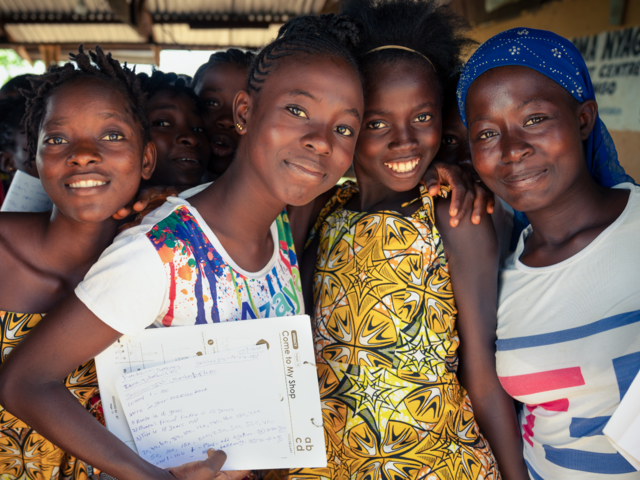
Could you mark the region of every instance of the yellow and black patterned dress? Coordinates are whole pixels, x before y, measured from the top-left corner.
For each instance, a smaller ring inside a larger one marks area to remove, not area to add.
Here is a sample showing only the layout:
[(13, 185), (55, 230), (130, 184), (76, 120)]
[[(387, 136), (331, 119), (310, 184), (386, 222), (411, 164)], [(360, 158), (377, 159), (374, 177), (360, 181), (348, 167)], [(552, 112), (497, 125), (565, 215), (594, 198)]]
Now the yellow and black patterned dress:
[[(0, 480), (18, 479), (22, 480), (77, 479), (85, 479), (89, 478), (86, 464), (74, 457), (67, 454), (0, 406)], [(18, 344), (44, 316), (39, 314), (23, 314), (0, 311), (0, 362), (1, 364)], [(78, 400), (88, 408), (98, 406), (89, 404), (97, 391), (98, 384), (94, 362), (91, 361), (77, 368), (66, 380), (66, 385)]]
[(289, 479), (359, 480), (364, 479), (498, 479), (500, 475), (490, 447), (479, 431), (468, 396), (456, 377), (458, 337), (455, 324), (457, 312), (441, 238), (434, 224), (433, 200), (421, 185), (422, 205), (411, 218), (392, 211), (373, 213), (348, 211), (343, 207), (358, 190), (354, 183), (344, 184), (322, 212), (314, 233), (320, 237), (313, 287), (315, 305), (314, 332), (327, 452), (328, 468), (290, 471)]

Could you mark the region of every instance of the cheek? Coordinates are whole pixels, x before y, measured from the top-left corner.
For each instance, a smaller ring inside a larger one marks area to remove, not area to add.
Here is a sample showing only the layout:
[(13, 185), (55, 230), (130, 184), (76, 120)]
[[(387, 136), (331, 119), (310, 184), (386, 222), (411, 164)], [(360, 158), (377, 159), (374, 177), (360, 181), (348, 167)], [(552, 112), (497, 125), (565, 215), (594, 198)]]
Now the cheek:
[(386, 142), (382, 136), (374, 135), (369, 132), (362, 132), (359, 137), (355, 149), (355, 153), (361, 163), (367, 163), (368, 160), (372, 160), (380, 156), (385, 151)]

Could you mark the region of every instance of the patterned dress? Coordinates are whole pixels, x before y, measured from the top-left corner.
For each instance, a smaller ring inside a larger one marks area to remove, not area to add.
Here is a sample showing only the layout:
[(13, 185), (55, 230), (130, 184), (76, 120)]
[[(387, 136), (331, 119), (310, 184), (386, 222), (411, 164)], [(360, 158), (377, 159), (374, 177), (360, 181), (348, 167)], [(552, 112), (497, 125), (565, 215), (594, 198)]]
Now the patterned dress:
[[(22, 480), (89, 479), (88, 465), (63, 451), (0, 406), (0, 480), (18, 479)], [(24, 314), (0, 311), (0, 365), (18, 344), (44, 316), (39, 314)], [(99, 406), (92, 401), (98, 386), (94, 361), (92, 360), (78, 368), (67, 377), (65, 384), (77, 399), (89, 409), (94, 408), (98, 414)]]
[(358, 190), (354, 183), (344, 184), (321, 213), (315, 230), (320, 238), (313, 288), (315, 306), (314, 331), (328, 463), (327, 468), (290, 471), (289, 479), (430, 479), (499, 479), (500, 475), (490, 447), (479, 431), (468, 396), (456, 377), (458, 337), (455, 326), (457, 312), (441, 238), (434, 224), (433, 200), (421, 185), (422, 206), (409, 218), (392, 211), (373, 213), (348, 211), (343, 207)]

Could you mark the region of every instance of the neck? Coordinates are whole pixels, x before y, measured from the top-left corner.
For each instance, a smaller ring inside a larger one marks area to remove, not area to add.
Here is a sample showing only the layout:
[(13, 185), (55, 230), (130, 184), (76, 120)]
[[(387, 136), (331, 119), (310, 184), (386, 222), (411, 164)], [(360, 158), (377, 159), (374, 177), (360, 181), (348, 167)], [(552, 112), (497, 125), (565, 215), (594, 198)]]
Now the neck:
[(106, 247), (110, 245), (116, 233), (117, 227), (117, 222), (111, 218), (101, 222), (91, 223), (80, 222), (67, 217), (54, 206), (50, 219), (44, 230), (41, 242), (43, 257), (51, 268), (63, 275), (83, 275), (97, 259)]
[(532, 236), (536, 239), (536, 243), (552, 246), (562, 245), (582, 231), (589, 229), (606, 222), (609, 215), (609, 207), (612, 196), (611, 190), (600, 186), (586, 173), (577, 181), (559, 198), (551, 205), (535, 211), (525, 212), (533, 228)]

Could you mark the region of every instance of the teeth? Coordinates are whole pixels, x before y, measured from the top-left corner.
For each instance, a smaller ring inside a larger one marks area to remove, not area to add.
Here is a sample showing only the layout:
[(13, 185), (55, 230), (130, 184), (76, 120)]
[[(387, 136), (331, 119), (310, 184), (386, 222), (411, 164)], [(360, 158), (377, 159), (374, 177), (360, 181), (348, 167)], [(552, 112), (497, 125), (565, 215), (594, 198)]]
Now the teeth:
[(403, 173), (412, 171), (419, 163), (419, 159), (415, 159), (410, 161), (404, 162), (399, 162), (385, 163), (384, 165), (390, 169), (396, 172)]
[(80, 181), (69, 184), (69, 187), (74, 188), (87, 188), (99, 186), (104, 185), (107, 183), (105, 182), (94, 180), (83, 180), (81, 181)]
[(190, 162), (197, 163), (197, 161), (193, 159), (189, 158), (180, 158), (182, 159), (178, 159), (178, 161), (183, 162)]

